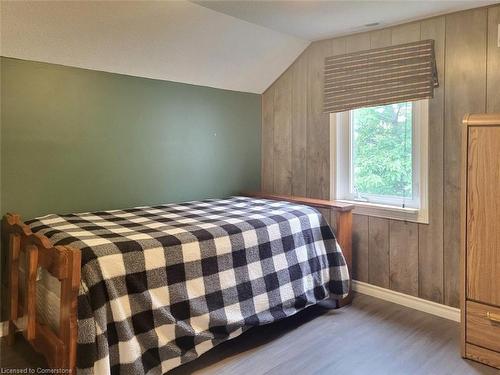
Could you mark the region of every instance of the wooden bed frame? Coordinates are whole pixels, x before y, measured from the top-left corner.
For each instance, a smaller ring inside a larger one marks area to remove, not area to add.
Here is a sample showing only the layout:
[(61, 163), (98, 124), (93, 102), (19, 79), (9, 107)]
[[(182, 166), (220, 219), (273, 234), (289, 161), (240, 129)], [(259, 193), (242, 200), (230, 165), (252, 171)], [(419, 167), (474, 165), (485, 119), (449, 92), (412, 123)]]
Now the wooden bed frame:
[[(80, 283), (81, 256), (80, 250), (69, 246), (54, 246), (47, 237), (32, 232), (29, 226), (22, 221), (19, 215), (8, 213), (3, 217), (2, 226), (4, 248), (8, 246), (8, 286), (10, 295), (8, 345), (14, 344), (16, 330), (20, 330), (25, 338), (35, 350), (43, 355), (51, 368), (68, 369), (76, 374), (77, 326), (77, 300)], [(336, 222), (337, 232), (336, 237), (342, 249), (350, 272), (352, 268), (352, 213), (353, 205), (340, 202), (291, 196), (276, 195), (261, 193), (244, 193), (245, 196), (287, 201), (335, 211), (338, 213)], [(61, 282), (59, 331), (55, 332), (47, 326), (36, 321), (36, 290), (37, 272), (39, 267), (46, 269), (49, 273)], [(19, 260), (21, 252), (25, 252), (26, 260), (25, 274), (26, 280), (26, 290), (23, 304), (19, 298), (19, 287), (20, 283)], [(350, 303), (352, 299), (352, 292), (337, 304), (339, 308)]]
[[(51, 368), (68, 369), (74, 370), (76, 366), (77, 318), (77, 300), (80, 283), (81, 253), (79, 249), (66, 246), (53, 246), (50, 240), (46, 237), (32, 232), (29, 226), (22, 221), (19, 215), (9, 213), (3, 217), (2, 227), (4, 244), (8, 244), (8, 274), (10, 301), (8, 342), (10, 346), (14, 343), (15, 333), (18, 329), (22, 330), (23, 335), (36, 351), (43, 354)], [(59, 331), (55, 333), (47, 326), (40, 324), (36, 321), (36, 284), (38, 267), (42, 267), (61, 282)], [(23, 305), (19, 299), (19, 258), (22, 251), (26, 256), (25, 274), (26, 278), (26, 290)]]

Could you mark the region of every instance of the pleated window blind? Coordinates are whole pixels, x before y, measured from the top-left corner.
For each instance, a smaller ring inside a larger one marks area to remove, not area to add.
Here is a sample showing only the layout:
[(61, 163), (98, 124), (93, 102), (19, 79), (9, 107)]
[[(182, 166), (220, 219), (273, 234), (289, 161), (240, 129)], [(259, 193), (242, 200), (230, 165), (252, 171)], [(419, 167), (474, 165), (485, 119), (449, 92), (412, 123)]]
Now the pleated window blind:
[(329, 57), (325, 58), (324, 107), (325, 112), (331, 113), (347, 111), (356, 108), (411, 101), (427, 98), (432, 98), (434, 88), (438, 86), (433, 39), (416, 42)]

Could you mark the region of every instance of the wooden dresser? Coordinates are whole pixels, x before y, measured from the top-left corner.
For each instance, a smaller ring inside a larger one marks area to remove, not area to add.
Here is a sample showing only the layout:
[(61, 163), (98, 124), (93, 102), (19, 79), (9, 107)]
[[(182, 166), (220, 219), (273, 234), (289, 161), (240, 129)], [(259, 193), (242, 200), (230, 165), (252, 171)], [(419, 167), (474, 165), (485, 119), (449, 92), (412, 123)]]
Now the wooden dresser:
[(498, 114), (488, 114), (466, 115), (463, 121), (462, 146), (461, 243), (461, 270), (462, 276), (461, 293), (462, 356), (500, 369), (500, 113)]

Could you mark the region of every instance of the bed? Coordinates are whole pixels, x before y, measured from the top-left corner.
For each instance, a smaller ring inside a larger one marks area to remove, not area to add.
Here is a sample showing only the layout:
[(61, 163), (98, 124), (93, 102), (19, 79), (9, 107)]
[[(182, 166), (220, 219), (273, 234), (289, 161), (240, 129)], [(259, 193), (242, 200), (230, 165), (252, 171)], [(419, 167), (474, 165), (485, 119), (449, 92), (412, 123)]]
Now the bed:
[[(350, 224), (352, 207), (334, 202), (265, 195), (260, 194), (256, 197), (237, 196), (226, 199), (198, 201), (128, 209), (64, 215), (48, 215), (23, 223), (17, 215), (6, 215), (3, 226), (9, 242), (10, 288), (11, 298), (9, 340), (16, 328), (22, 328), (25, 338), (46, 357), (51, 367), (75, 369), (82, 374), (141, 373), (160, 374), (194, 359), (216, 345), (240, 334), (251, 327), (277, 321), (327, 298), (349, 303), (349, 268), (339, 244), (348, 248), (350, 261)], [(321, 213), (311, 206), (336, 209), (338, 241)]]

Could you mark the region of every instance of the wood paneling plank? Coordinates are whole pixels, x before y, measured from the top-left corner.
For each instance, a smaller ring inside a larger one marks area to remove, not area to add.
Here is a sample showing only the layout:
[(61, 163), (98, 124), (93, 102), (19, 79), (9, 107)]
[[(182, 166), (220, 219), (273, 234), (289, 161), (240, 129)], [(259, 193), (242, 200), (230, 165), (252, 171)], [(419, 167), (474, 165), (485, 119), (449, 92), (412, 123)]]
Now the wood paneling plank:
[(353, 262), (353, 273), (352, 277), (356, 280), (366, 282), (368, 282), (369, 263), (368, 255), (369, 257), (368, 236), (368, 216), (360, 215), (353, 215), (353, 238), (352, 242)]
[(261, 170), (261, 187), (262, 191), (272, 193), (274, 188), (274, 141), (273, 137), (274, 129), (274, 86), (270, 86), (262, 95), (262, 133)]
[(307, 113), (307, 196), (313, 198), (328, 199), (330, 194), (330, 135), (329, 114), (324, 113), (323, 108), (324, 64), (324, 59), (332, 54), (332, 44), (329, 40), (312, 43), (308, 48), (308, 71), (307, 78), (308, 82)]
[(274, 148), (274, 155), (273, 159), (274, 165), (274, 193), (279, 194), (291, 195), (292, 165), (292, 139), (291, 116), (292, 97), (291, 93), (292, 73), (290, 69), (285, 72), (275, 84), (274, 99), (274, 128), (273, 132)]
[[(336, 199), (336, 188), (335, 184), (336, 178), (336, 165), (337, 161), (336, 148), (336, 136), (330, 134), (330, 176), (330, 199)], [(332, 40), (332, 52), (331, 56), (346, 54), (346, 38), (337, 38)], [(330, 114), (329, 119), (330, 131), (335, 133), (337, 116), (334, 114)], [(336, 222), (335, 212), (332, 212), (331, 222), (334, 223)]]
[(390, 282), (389, 241), (390, 230), (389, 227), (389, 220), (375, 217), (369, 217), (368, 221), (369, 249), (369, 263), (368, 267), (369, 273), (369, 283), (385, 288), (390, 288)]
[(459, 282), (460, 196), (460, 170), (461, 120), (466, 113), (477, 113), (484, 112), (486, 108), (486, 38), (487, 8), (481, 8), (446, 16), (445, 90), (444, 162), (444, 190), (445, 194), (444, 209), (444, 302), (449, 305), (459, 307)]
[(418, 266), (419, 278), (419, 297), (443, 304), (443, 179), (444, 163), (443, 159), (444, 127), (444, 89), (445, 81), (444, 77), (445, 33), (445, 17), (439, 17), (421, 22), (421, 40), (434, 39), (436, 63), (438, 75), (439, 87), (434, 89), (434, 98), (429, 100), (429, 161), (428, 186), (429, 224), (419, 224), (419, 261)]
[(292, 68), (292, 110), (291, 114), (292, 128), (292, 194), (299, 196), (307, 196), (307, 184), (306, 186), (307, 177), (306, 167), (307, 127), (307, 50), (297, 59)]
[(384, 47), (391, 46), (392, 40), (392, 30), (393, 29), (389, 28), (387, 29), (377, 30), (370, 32), (370, 47), (373, 48), (379, 48)]
[(416, 41), (420, 41), (421, 27), (420, 22), (414, 22), (394, 27), (392, 30), (392, 45), (402, 44)]
[(341, 55), (346, 53), (347, 51), (347, 38), (337, 38), (332, 40), (332, 47), (331, 45), (332, 51), (331, 56)]
[(390, 220), (390, 289), (414, 296), (418, 296), (418, 224), (396, 220)]
[(370, 33), (362, 33), (360, 34), (356, 34), (351, 36), (345, 37), (346, 43), (346, 53), (356, 52), (365, 50), (370, 49)]

